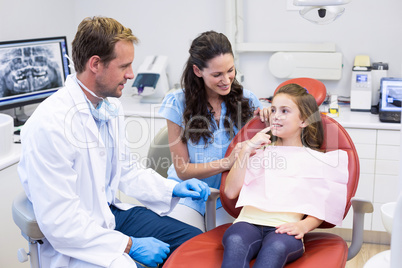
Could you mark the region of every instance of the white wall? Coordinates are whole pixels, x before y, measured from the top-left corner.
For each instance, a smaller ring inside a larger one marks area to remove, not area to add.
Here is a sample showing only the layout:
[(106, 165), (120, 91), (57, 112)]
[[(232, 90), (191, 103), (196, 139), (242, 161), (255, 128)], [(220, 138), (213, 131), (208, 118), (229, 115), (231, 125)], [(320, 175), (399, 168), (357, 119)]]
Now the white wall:
[(74, 20), (75, 8), (74, 1), (58, 0), (0, 0), (0, 41), (36, 38), (55, 36), (72, 36), (76, 30), (72, 26)]
[[(402, 17), (399, 12), (402, 8), (402, 0), (354, 0), (345, 6), (346, 10), (343, 15), (331, 24), (323, 25), (316, 25), (300, 17), (297, 11), (286, 11), (286, 1), (245, 0), (244, 11), (244, 42), (299, 42), (303, 43), (312, 42), (322, 43), (331, 42), (336, 44), (337, 50), (343, 54), (343, 69), (341, 81), (323, 81), (330, 92), (345, 96), (350, 96), (351, 71), (353, 66), (355, 56), (361, 54), (369, 55), (372, 62), (388, 62), (390, 69), (387, 75), (401, 77), (402, 53), (402, 37), (401, 33)], [(274, 77), (268, 71), (268, 61), (271, 53), (245, 53), (240, 56), (240, 64), (239, 69), (246, 75), (244, 85), (254, 91), (261, 97), (269, 96), (282, 80)]]
[[(199, 33), (211, 29), (225, 33), (225, 0), (219, 0), (119, 0), (115, 1), (101, 0), (35, 0), (0, 0), (0, 41), (60, 35), (66, 35), (71, 44), (78, 24), (84, 17), (98, 15), (113, 17), (132, 29), (135, 35), (139, 36), (141, 43), (136, 48), (136, 54), (133, 66), (135, 71), (147, 55), (162, 54), (169, 56), (168, 70), (171, 86), (179, 82), (184, 64), (188, 56), (188, 49), (191, 42)], [(346, 6), (346, 12), (336, 21), (327, 25), (315, 25), (301, 18), (297, 11), (286, 11), (286, 0), (275, 1), (259, 0), (244, 0), (244, 42), (331, 42), (336, 44), (338, 51), (343, 53), (344, 66), (341, 81), (323, 81), (331, 93), (349, 96), (350, 88), (351, 70), (355, 56), (359, 54), (368, 54), (373, 62), (383, 61), (390, 64), (389, 76), (402, 76), (401, 68), (402, 62), (402, 37), (400, 28), (402, 17), (399, 13), (402, 8), (402, 0), (354, 0)], [(240, 59), (238, 69), (245, 74), (244, 86), (253, 91), (260, 97), (270, 96), (279, 83), (283, 81), (272, 76), (268, 69), (268, 61), (272, 53), (242, 53)]]
[[(140, 44), (136, 47), (135, 56), (133, 67), (135, 71), (143, 61), (147, 55), (168, 55), (168, 65), (167, 69), (171, 88), (174, 84), (179, 82), (184, 65), (188, 57), (188, 50), (192, 41), (199, 33), (213, 29), (220, 32), (225, 32), (225, 19), (224, 15), (225, 1), (221, 0), (204, 0), (200, 1), (194, 0), (149, 0), (145, 1), (141, 0), (120, 0), (113, 2), (111, 1), (86, 0), (82, 1), (77, 1), (76, 18), (76, 25), (85, 17), (88, 16), (100, 15), (112, 17), (118, 20), (124, 25), (131, 28), (134, 33), (140, 40)], [(132, 86), (128, 82), (127, 85)]]

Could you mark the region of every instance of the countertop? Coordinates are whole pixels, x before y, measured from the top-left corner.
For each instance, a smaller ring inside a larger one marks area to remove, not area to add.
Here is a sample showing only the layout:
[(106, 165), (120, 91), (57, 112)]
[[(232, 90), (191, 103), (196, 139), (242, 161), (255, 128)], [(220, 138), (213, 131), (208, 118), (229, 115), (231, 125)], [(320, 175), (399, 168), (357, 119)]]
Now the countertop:
[[(336, 120), (345, 128), (356, 128), (371, 129), (394, 130), (401, 130), (401, 123), (384, 123), (379, 120), (379, 115), (372, 114), (369, 112), (361, 112), (351, 111), (349, 105), (339, 105), (339, 116), (333, 118)], [(320, 106), (320, 110), (326, 112), (328, 111), (327, 106), (323, 105), (325, 106)]]
[[(388, 130), (401, 130), (401, 124), (397, 123), (385, 123), (380, 121), (378, 115), (372, 114), (369, 112), (361, 112), (351, 111), (349, 105), (340, 104), (339, 107), (339, 116), (333, 118), (336, 120), (344, 127), (349, 128), (381, 129)], [(141, 97), (137, 96), (123, 96), (121, 100), (126, 116), (153, 117), (158, 118), (162, 118), (158, 113), (159, 108), (161, 103), (156, 104), (142, 103), (140, 101)], [(324, 105), (320, 105), (320, 111), (324, 112), (328, 112), (328, 106)], [(265, 102), (262, 106), (269, 106), (269, 104)]]
[[(339, 116), (333, 118), (339, 122), (343, 127), (348, 128), (378, 129), (383, 130), (401, 130), (401, 123), (388, 123), (380, 122), (378, 115), (371, 114), (370, 112), (360, 112), (350, 111), (349, 105), (339, 105)], [(119, 100), (121, 100), (123, 107), (126, 116), (141, 117), (147, 117), (162, 118), (158, 113), (161, 103), (140, 103), (141, 97), (137, 96), (124, 96)], [(0, 170), (1, 170), (18, 162), (20, 157), (21, 144), (13, 144), (13, 149), (9, 156), (0, 159)], [(321, 112), (327, 112), (328, 110), (327, 106), (323, 105), (319, 107)], [(266, 103), (263, 103), (264, 106), (270, 106)]]
[(0, 170), (4, 169), (14, 164), (19, 162), (21, 149), (21, 144), (13, 144), (11, 152), (8, 156), (1, 158), (0, 159)]
[(125, 116), (147, 117), (162, 118), (158, 113), (160, 107), (162, 103), (142, 103), (141, 101), (141, 97), (136, 95), (132, 96), (122, 96), (120, 100), (122, 104), (124, 110)]

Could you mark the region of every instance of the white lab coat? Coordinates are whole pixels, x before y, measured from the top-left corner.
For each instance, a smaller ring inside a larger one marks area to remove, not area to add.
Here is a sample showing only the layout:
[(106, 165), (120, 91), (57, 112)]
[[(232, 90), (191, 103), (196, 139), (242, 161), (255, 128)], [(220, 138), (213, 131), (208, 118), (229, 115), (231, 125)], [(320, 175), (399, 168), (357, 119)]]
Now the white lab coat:
[[(124, 253), (129, 237), (115, 230), (115, 219), (108, 206), (105, 193), (106, 148), (98, 136), (98, 130), (84, 97), (84, 93), (78, 85), (73, 74), (67, 78), (65, 87), (61, 89), (41, 103), (22, 129), (22, 155), (18, 169), (19, 175), (27, 196), (31, 200), (39, 226), (46, 238), (40, 249), (42, 267), (136, 267), (131, 258)], [(125, 141), (125, 129), (124, 116), (120, 102), (113, 97), (108, 100), (119, 107), (120, 115), (111, 121), (110, 132), (116, 142), (113, 159), (116, 169), (116, 173), (111, 182), (111, 187), (114, 198), (119, 189), (126, 194), (135, 198), (150, 209), (161, 215), (167, 215), (178, 202), (178, 198), (172, 198), (172, 191), (177, 182), (171, 180), (167, 180), (152, 170), (139, 168), (130, 156)], [(121, 209), (129, 209), (132, 205), (120, 203), (116, 198), (114, 204)]]

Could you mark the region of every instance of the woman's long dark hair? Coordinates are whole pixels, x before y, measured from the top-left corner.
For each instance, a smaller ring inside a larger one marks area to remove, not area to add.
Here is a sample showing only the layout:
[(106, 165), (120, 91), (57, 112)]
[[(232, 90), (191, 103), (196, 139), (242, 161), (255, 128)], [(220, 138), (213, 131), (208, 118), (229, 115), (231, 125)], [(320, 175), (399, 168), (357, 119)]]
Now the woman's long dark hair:
[[(208, 101), (203, 78), (199, 77), (194, 74), (193, 67), (195, 64), (201, 71), (208, 65), (208, 61), (218, 56), (228, 54), (233, 55), (231, 44), (224, 34), (211, 31), (203, 33), (194, 39), (189, 50), (190, 55), (186, 64), (181, 80), (182, 85), (185, 95), (185, 109), (183, 114), (184, 128), (184, 132), (182, 136), (182, 142), (185, 143), (190, 140), (194, 143), (198, 143), (202, 137), (207, 147), (209, 138), (212, 144), (213, 131), (217, 127), (213, 123), (213, 112), (212, 107)], [(224, 122), (225, 129), (230, 138), (234, 137), (233, 125), (240, 129), (250, 119), (252, 118), (255, 107), (251, 107), (249, 99), (243, 96), (243, 88), (235, 78), (232, 84), (230, 93), (221, 97), (225, 103), (227, 108), (227, 113)]]

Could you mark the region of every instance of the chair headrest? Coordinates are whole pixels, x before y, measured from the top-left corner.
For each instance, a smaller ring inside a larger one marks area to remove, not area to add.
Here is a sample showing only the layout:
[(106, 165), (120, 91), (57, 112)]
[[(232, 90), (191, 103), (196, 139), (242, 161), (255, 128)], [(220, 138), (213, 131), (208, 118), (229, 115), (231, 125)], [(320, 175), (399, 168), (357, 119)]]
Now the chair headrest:
[(277, 92), (279, 88), (285, 85), (290, 84), (292, 83), (297, 84), (307, 89), (309, 93), (309, 94), (313, 95), (316, 100), (318, 106), (320, 106), (324, 101), (326, 97), (326, 88), (324, 84), (320, 81), (316, 79), (304, 77), (300, 78), (296, 78), (288, 80), (282, 83), (276, 88), (275, 93)]

